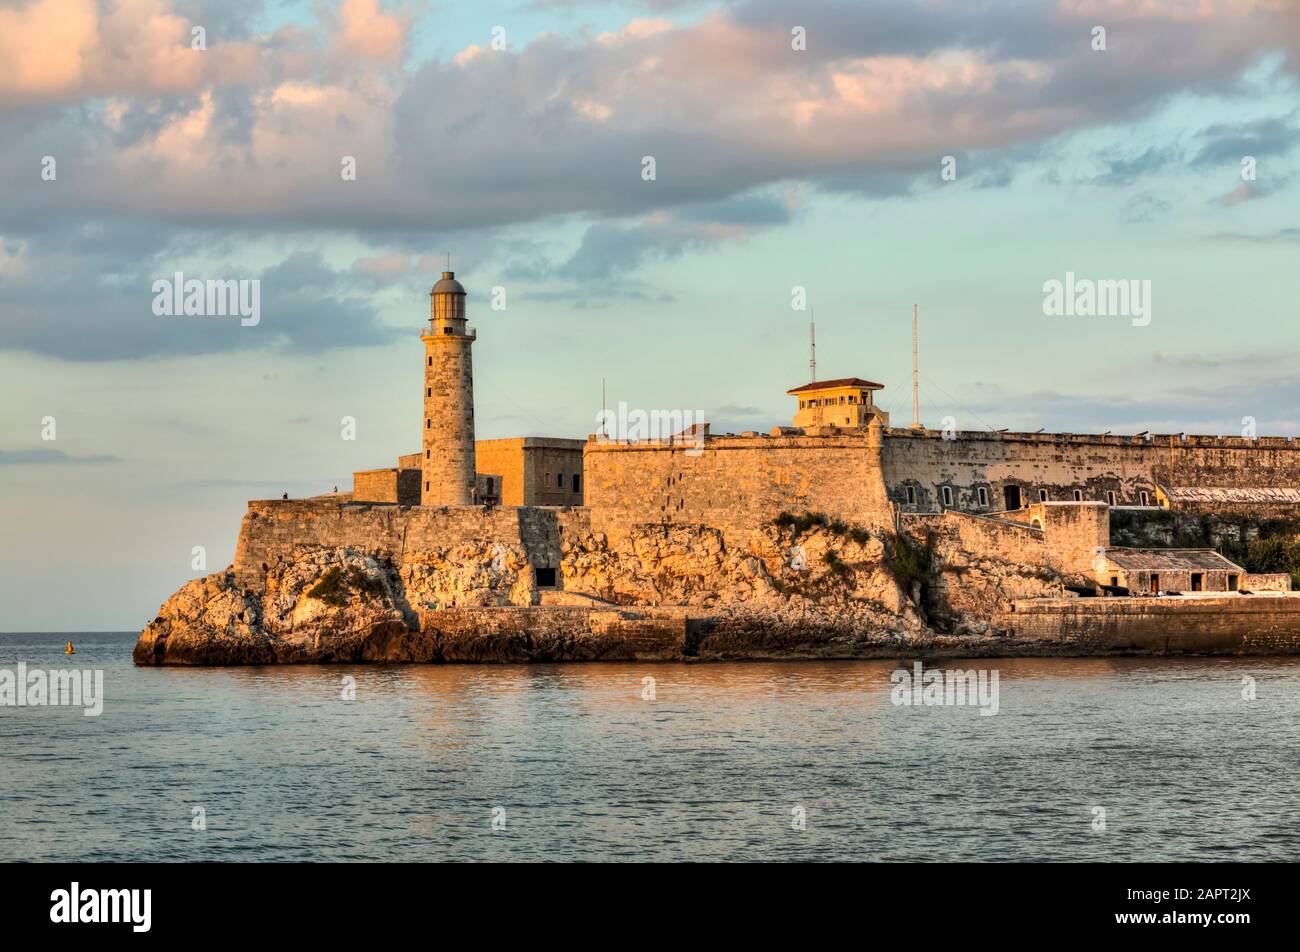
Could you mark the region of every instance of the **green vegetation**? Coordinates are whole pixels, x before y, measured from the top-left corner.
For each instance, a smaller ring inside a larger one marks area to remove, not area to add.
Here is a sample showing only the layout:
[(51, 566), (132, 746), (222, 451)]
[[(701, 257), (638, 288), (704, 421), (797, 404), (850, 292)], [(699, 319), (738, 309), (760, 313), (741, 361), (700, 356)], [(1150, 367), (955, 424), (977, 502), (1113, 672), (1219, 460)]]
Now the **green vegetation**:
[(356, 565), (347, 567), (346, 573), (342, 566), (334, 566), (328, 569), (307, 593), (307, 597), (316, 599), (335, 607), (347, 606), (352, 591), (367, 597), (379, 597), (384, 594), (385, 588), (382, 580), (367, 573)]
[(1253, 573), (1286, 573), (1290, 575), (1292, 589), (1300, 588), (1300, 537), (1273, 536), (1254, 540), (1249, 545), (1245, 562), (1246, 569)]
[(871, 532), (864, 528), (851, 525), (838, 518), (830, 519), (825, 514), (817, 512), (807, 512), (798, 516), (784, 511), (772, 520), (775, 525), (786, 528), (792, 528), (796, 535), (807, 531), (816, 526), (826, 528), (832, 533), (863, 545), (872, 538)]
[(905, 588), (910, 590), (913, 585), (920, 584), (923, 588), (928, 579), (933, 563), (933, 539), (927, 535), (924, 545), (918, 545), (902, 534), (895, 534), (887, 550), (888, 561), (898, 582)]
[(827, 549), (823, 555), (823, 561), (831, 571), (842, 576), (847, 576), (852, 573), (848, 565), (843, 561), (835, 550)]

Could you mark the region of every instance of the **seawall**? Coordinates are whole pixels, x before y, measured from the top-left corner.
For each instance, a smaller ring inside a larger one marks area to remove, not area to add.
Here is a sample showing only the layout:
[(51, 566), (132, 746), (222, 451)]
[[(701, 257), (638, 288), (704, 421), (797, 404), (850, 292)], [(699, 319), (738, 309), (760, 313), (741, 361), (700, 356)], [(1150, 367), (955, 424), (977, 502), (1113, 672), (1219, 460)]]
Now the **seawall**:
[(1048, 642), (1065, 649), (1106, 652), (1267, 654), (1300, 652), (1300, 594), (1161, 597), (1014, 599), (1011, 610), (997, 617), (996, 623), (1018, 640)]

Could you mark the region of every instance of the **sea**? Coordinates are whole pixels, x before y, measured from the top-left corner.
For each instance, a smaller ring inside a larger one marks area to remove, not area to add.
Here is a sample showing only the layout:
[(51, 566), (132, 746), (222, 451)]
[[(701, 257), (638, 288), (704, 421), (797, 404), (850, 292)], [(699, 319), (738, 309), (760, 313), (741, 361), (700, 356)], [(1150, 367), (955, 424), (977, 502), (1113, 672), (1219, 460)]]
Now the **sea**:
[(0, 669), (102, 671), (102, 712), (88, 717), (83, 706), (0, 706), (0, 856), (9, 861), (1129, 861), (1271, 861), (1300, 859), (1300, 657), (945, 660), (927, 663), (925, 671), (975, 671), (996, 685), (996, 706), (916, 703), (900, 672), (914, 675), (913, 657), (887, 661), (135, 668), (130, 659), (136, 633), (0, 634)]

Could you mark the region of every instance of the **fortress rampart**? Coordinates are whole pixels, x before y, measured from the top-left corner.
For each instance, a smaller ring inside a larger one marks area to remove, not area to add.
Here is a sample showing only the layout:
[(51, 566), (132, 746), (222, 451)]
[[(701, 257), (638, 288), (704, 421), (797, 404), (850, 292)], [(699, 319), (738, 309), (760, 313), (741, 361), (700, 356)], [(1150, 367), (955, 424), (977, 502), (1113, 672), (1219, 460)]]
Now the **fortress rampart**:
[(580, 534), (589, 531), (585, 509), (451, 507), (416, 507), (363, 503), (342, 503), (329, 497), (312, 499), (251, 501), (240, 527), (233, 568), (238, 583), (255, 591), (263, 586), (267, 567), (275, 560), (289, 558), (304, 550), (348, 547), (399, 565), (420, 555), (466, 543), (497, 543), (522, 547), (534, 568), (557, 568), (560, 562), (562, 541), (566, 534)]
[(707, 438), (700, 450), (688, 442), (631, 444), (588, 440), (584, 452), (586, 499), (592, 529), (616, 537), (640, 522), (702, 524), (720, 529), (733, 539), (769, 522), (782, 512), (822, 511), (863, 527), (893, 526), (876, 449), (867, 431), (848, 431), (836, 436), (733, 436)]

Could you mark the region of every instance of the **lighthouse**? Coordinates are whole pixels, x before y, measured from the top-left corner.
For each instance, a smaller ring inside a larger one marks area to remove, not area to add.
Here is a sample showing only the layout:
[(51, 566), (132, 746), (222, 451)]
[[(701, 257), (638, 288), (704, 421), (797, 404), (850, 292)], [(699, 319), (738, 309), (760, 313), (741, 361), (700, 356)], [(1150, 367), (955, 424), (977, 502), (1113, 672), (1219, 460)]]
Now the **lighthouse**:
[(432, 287), (430, 323), (421, 337), (425, 352), (423, 441), (421, 506), (467, 506), (474, 504), (476, 468), (472, 364), (471, 349), (477, 335), (466, 327), (465, 304), (466, 292), (452, 271), (443, 271), (441, 279)]

